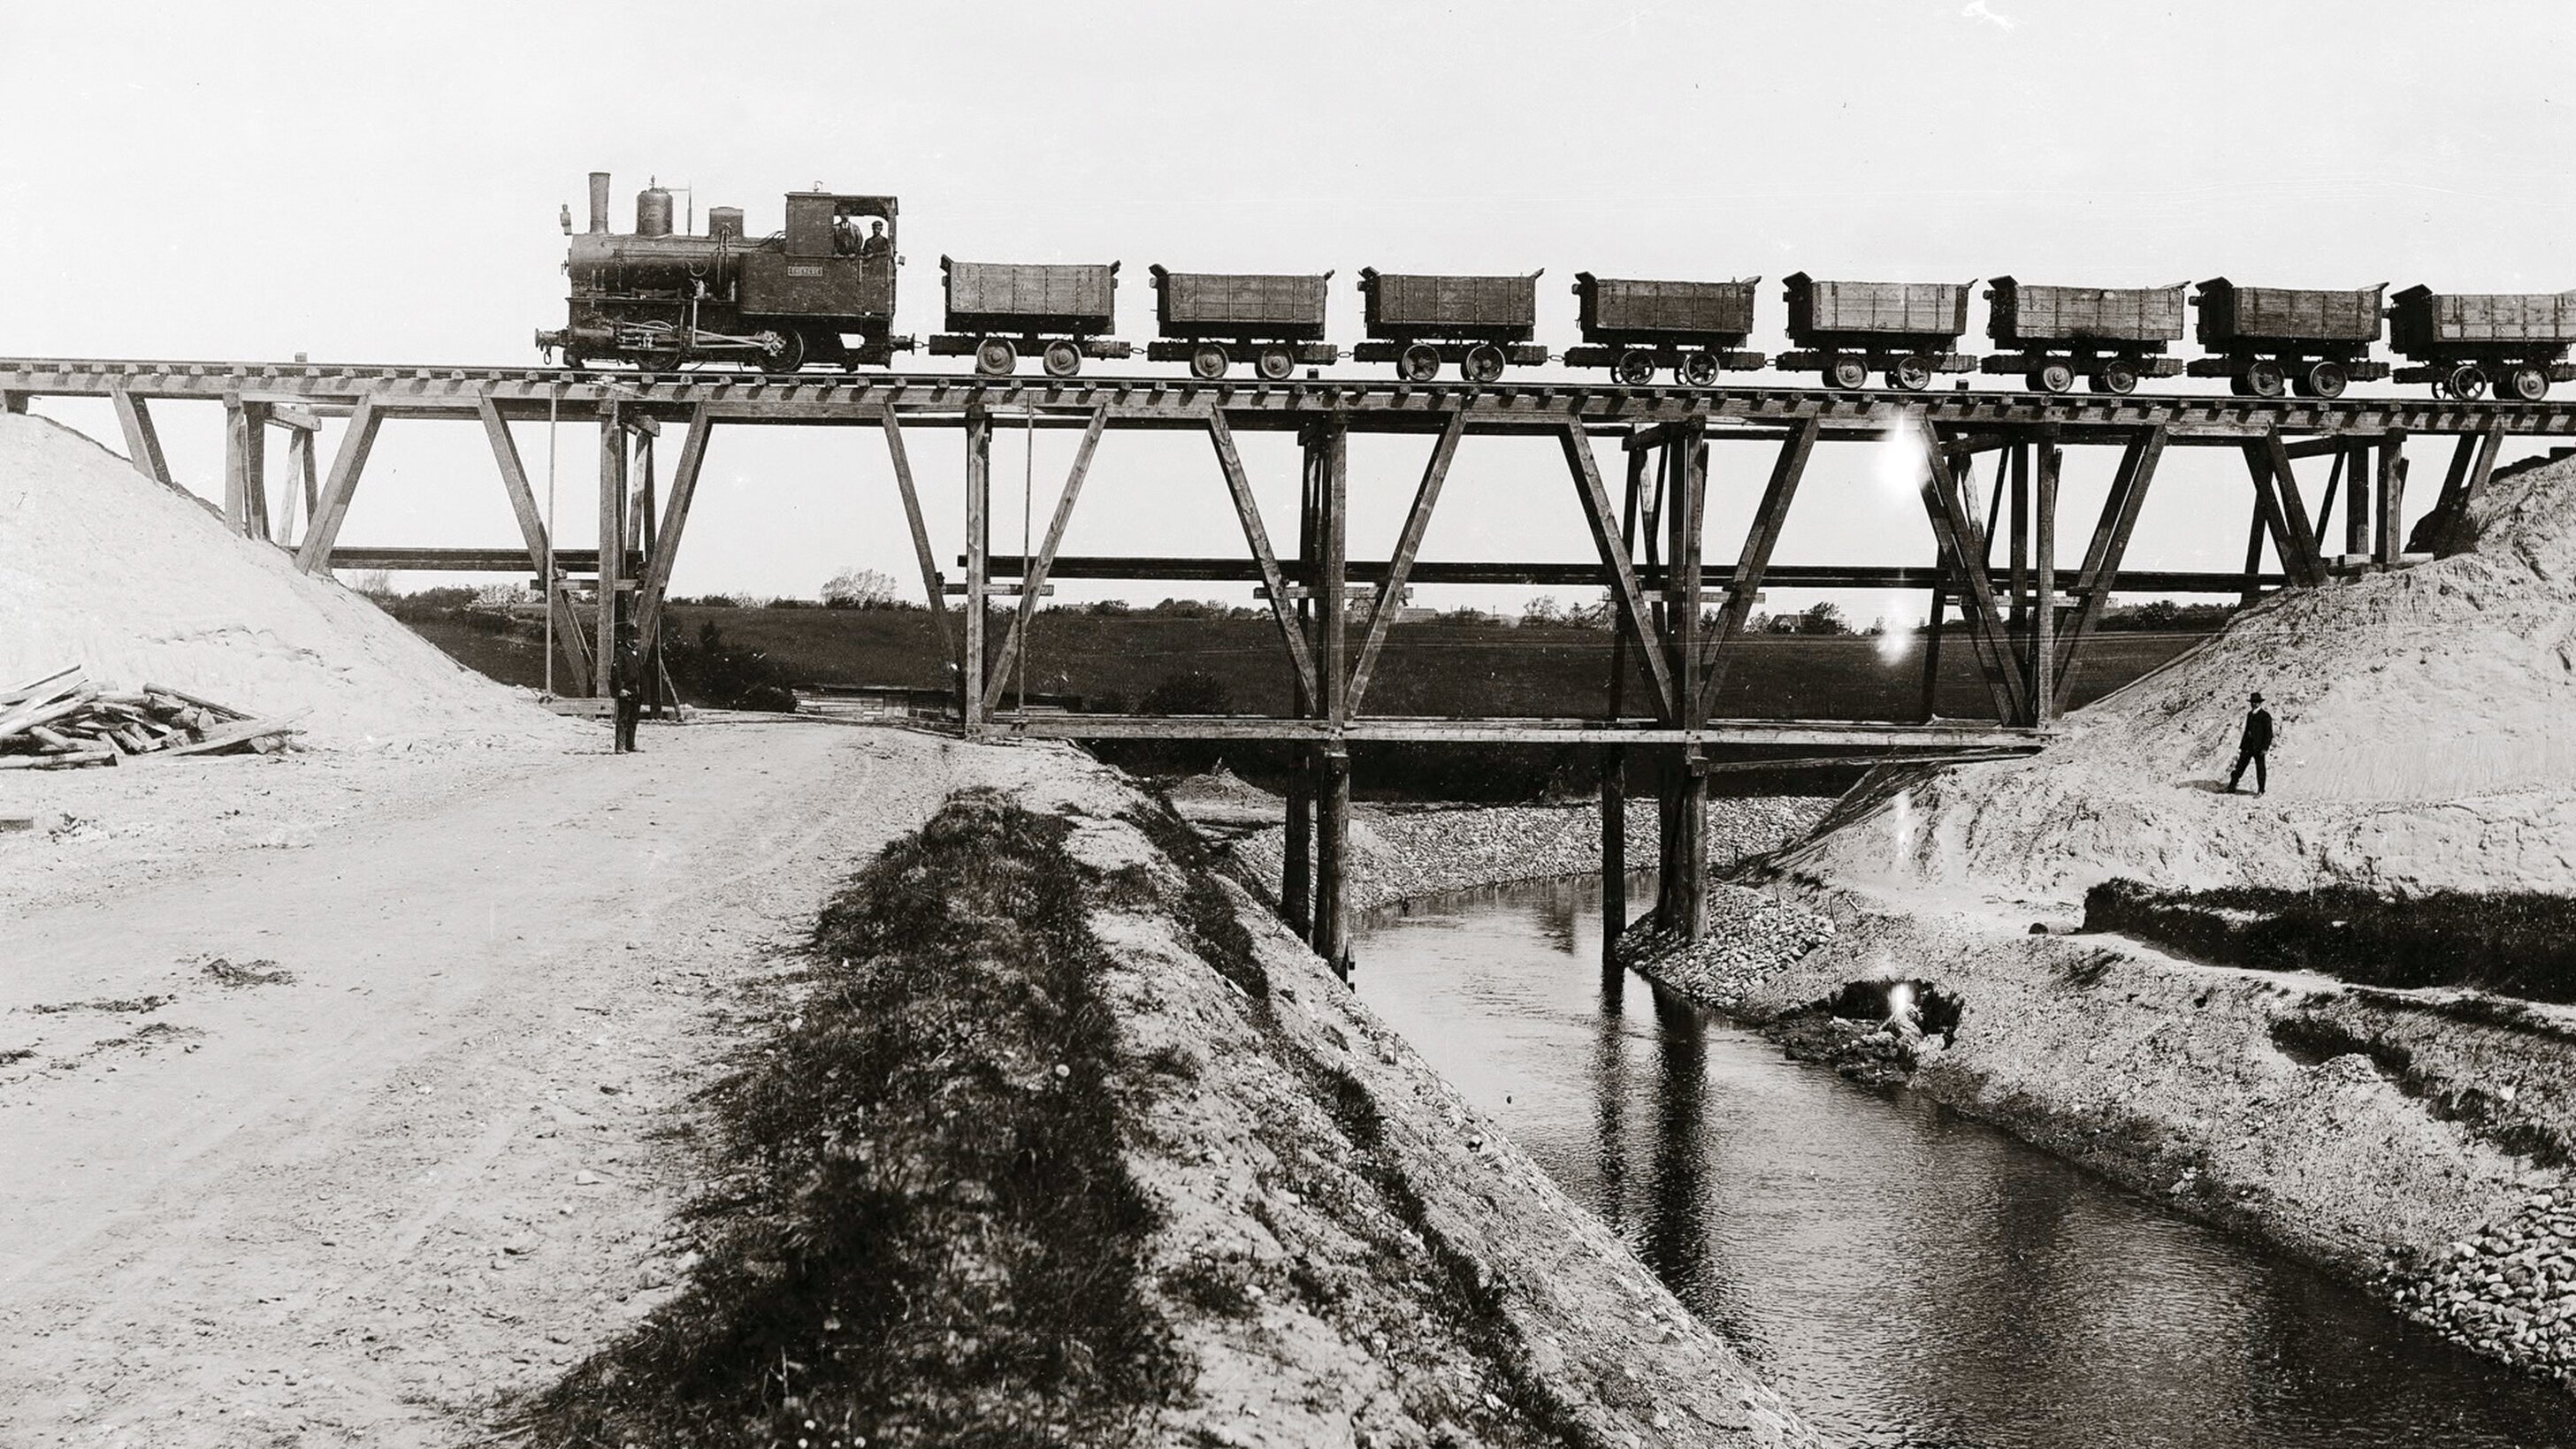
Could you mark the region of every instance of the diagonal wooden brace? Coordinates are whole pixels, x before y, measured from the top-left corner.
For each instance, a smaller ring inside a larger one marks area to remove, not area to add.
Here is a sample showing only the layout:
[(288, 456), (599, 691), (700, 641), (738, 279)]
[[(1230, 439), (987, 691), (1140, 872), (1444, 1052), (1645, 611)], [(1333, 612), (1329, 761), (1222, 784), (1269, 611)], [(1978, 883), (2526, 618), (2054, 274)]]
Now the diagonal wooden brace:
[(1630, 631), (1653, 691), (1659, 719), (1678, 724), (1680, 709), (1668, 664), (1652, 628), (1637, 577), (1620, 534), (1620, 523), (1610, 506), (1589, 439), (1578, 423), (1569, 421), (1560, 428), (1559, 437), (1603, 567), (1610, 575), (1622, 626)]
[(1253, 496), (1232, 432), (1221, 411), (1211, 411), (1208, 416), (1208, 432), (1248, 544), (1261, 574), (1295, 674), (1310, 699), (1319, 697), (1315, 661), (1298, 620), (1285, 578), (1262, 521), (1257, 499)]
[(1462, 410), (1452, 410), (1427, 464), (1383, 583), (1374, 600), (1345, 699), (1346, 715), (1357, 715), (1424, 537), (1427, 526), (1464, 431), (1465, 415)]

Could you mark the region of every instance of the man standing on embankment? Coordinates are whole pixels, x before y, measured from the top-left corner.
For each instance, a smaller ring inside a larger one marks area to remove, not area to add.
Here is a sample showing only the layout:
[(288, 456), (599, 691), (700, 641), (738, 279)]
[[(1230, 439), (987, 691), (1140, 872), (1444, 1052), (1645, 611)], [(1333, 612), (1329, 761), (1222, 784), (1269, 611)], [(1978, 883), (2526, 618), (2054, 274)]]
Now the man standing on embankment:
[(2227, 793), (2237, 793), (2239, 783), (2249, 763), (2253, 766), (2257, 783), (2256, 795), (2264, 795), (2267, 785), (2266, 755), (2273, 739), (2273, 719), (2264, 707), (2264, 697), (2259, 691), (2250, 695), (2249, 709), (2240, 742), (2240, 752), (2228, 782)]

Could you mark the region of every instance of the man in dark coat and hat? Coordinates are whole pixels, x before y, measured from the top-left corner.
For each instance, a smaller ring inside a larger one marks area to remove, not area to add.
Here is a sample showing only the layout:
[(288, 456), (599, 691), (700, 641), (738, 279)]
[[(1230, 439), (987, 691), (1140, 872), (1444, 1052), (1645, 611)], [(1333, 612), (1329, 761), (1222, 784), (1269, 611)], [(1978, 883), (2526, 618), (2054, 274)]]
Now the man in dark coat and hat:
[(2253, 767), (2257, 783), (2255, 794), (2264, 795), (2267, 784), (2266, 771), (2266, 755), (2273, 739), (2273, 718), (2264, 707), (2264, 696), (2259, 692), (2253, 692), (2240, 741), (2240, 752), (2228, 782), (2228, 793), (2237, 793), (2239, 783), (2249, 764)]

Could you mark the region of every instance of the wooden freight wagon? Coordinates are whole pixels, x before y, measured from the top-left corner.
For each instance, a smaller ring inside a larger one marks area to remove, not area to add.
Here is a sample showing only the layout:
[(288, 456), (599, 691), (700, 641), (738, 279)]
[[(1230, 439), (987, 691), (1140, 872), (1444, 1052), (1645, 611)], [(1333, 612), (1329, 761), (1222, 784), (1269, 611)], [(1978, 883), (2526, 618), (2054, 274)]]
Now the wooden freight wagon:
[(2227, 377), (2236, 395), (2275, 398), (2287, 389), (2305, 397), (2339, 397), (2349, 381), (2372, 381), (2388, 377), (2389, 365), (2369, 359), (2370, 345), (2380, 337), (2383, 285), (2353, 290), (2313, 290), (2243, 287), (2218, 277), (2201, 283), (2188, 304), (2198, 309), (2197, 339), (2210, 356), (2191, 361), (2187, 370), (2192, 377)]
[(1766, 364), (1764, 354), (1740, 349), (1754, 326), (1756, 278), (1721, 282), (1612, 279), (1578, 272), (1573, 290), (1579, 301), (1579, 322), (1586, 345), (1567, 350), (1563, 361), (1575, 367), (1609, 367), (1620, 380), (1633, 386), (1649, 383), (1657, 369), (1671, 369), (1680, 382), (1701, 388), (1715, 383), (1720, 370), (1758, 370)]
[(1297, 364), (1328, 365), (1339, 360), (1339, 349), (1326, 342), (1326, 285), (1332, 274), (1207, 274), (1171, 272), (1157, 264), (1149, 268), (1158, 294), (1158, 328), (1161, 340), (1147, 344), (1150, 361), (1188, 361), (1194, 376), (1211, 380), (1223, 377), (1234, 361), (1228, 343), (1251, 353), (1258, 376), (1273, 381), (1289, 378)]
[(932, 355), (973, 356), (981, 375), (1010, 375), (1024, 352), (1039, 352), (1048, 375), (1067, 378), (1079, 372), (1083, 358), (1122, 359), (1132, 356), (1132, 345), (1103, 337), (1114, 329), (1115, 262), (1104, 265), (1022, 264), (961, 262), (942, 256), (948, 332), (930, 337), (928, 350)]
[(1546, 349), (1529, 341), (1535, 330), (1535, 282), (1542, 273), (1502, 276), (1387, 274), (1363, 267), (1358, 285), (1366, 299), (1365, 324), (1369, 339), (1352, 349), (1355, 361), (1394, 363), (1406, 381), (1430, 382), (1444, 361), (1457, 362), (1466, 381), (1482, 383), (1499, 379), (1507, 364), (1540, 365), (1547, 361)]
[(2184, 336), (2184, 284), (2161, 288), (2115, 289), (2028, 285), (2006, 276), (1994, 278), (1984, 295), (1989, 304), (1988, 336), (2005, 352), (1983, 358), (1981, 371), (1995, 375), (2022, 374), (2033, 391), (2065, 394), (2079, 376), (2087, 378), (2093, 391), (2122, 395), (2133, 393), (2140, 377), (2171, 377), (2183, 372), (2182, 359), (2161, 356), (2168, 344)]
[(1952, 350), (1965, 329), (1969, 284), (1945, 284), (1820, 281), (1798, 272), (1784, 279), (1789, 312), (1788, 334), (1795, 348), (1776, 357), (1773, 366), (1782, 372), (1818, 372), (1834, 387), (1849, 389), (1864, 385), (1871, 370), (1881, 370), (1891, 388), (1919, 392), (1938, 374), (1975, 372), (1977, 360)]
[(2576, 380), (2576, 366), (2564, 360), (2571, 344), (2576, 344), (2576, 292), (2515, 294), (2441, 294), (2419, 285), (2395, 293), (2388, 315), (2391, 348), (2418, 365), (2395, 370), (2395, 381), (2431, 383), (2437, 394), (2462, 399), (2477, 398), (2491, 386), (2500, 400), (2537, 401), (2546, 396), (2550, 383)]

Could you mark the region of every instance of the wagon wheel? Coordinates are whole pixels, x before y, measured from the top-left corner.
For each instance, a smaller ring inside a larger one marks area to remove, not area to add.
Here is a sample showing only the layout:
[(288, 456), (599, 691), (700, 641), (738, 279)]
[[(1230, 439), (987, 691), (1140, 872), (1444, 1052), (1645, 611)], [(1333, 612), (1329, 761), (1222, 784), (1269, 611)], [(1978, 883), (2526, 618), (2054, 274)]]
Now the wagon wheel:
[(2071, 391), (2076, 380), (2072, 364), (2053, 359), (2042, 363), (2031, 376), (2035, 390), (2053, 394), (2063, 394)]
[(1826, 368), (1825, 375), (1833, 387), (1845, 390), (1857, 389), (1865, 385), (1867, 378), (1867, 369), (1865, 363), (1857, 357), (1839, 356), (1830, 360)]
[(2275, 400), (2285, 394), (2286, 372), (2278, 361), (2270, 359), (2258, 359), (2248, 365), (2243, 378), (2248, 395)]
[(1282, 381), (1288, 379), (1294, 371), (1295, 359), (1286, 347), (1273, 345), (1262, 349), (1256, 360), (1256, 372), (1261, 378), (1271, 381)]
[(2514, 366), (2506, 376), (2506, 388), (2513, 400), (2536, 402), (2542, 400), (2549, 390), (2550, 379), (2543, 367), (2528, 364)]
[(1615, 375), (1620, 382), (1633, 386), (1642, 386), (1651, 382), (1655, 371), (1655, 360), (1652, 354), (1642, 349), (1629, 349), (1621, 354), (1615, 365)]
[(1399, 360), (1399, 375), (1407, 381), (1421, 383), (1432, 381), (1437, 375), (1441, 361), (1438, 351), (1428, 344), (1416, 343), (1404, 347)]
[(2345, 368), (2340, 363), (2330, 360), (2321, 360), (2308, 367), (2304, 378), (2306, 394), (2327, 400), (2341, 396), (2347, 387), (2348, 377)]
[(2128, 395), (2134, 392), (2139, 382), (2139, 369), (2135, 363), (2127, 359), (2114, 358), (2105, 360), (2093, 380), (2094, 387), (2099, 391), (2115, 395)]
[(1481, 343), (1469, 348), (1461, 362), (1461, 375), (1467, 382), (1482, 384), (1494, 382), (1502, 376), (1506, 365), (1506, 360), (1500, 348), (1490, 343)]
[(1046, 344), (1042, 356), (1042, 365), (1047, 375), (1058, 378), (1070, 378), (1080, 373), (1083, 351), (1074, 343), (1060, 338)]
[(1015, 371), (1019, 356), (1015, 345), (1008, 338), (988, 337), (978, 343), (975, 353), (976, 371), (987, 376), (1008, 376)]
[(1720, 370), (1719, 359), (1710, 351), (1694, 351), (1684, 358), (1678, 371), (1680, 379), (1689, 386), (1703, 388), (1711, 386), (1717, 381)]
[(1189, 361), (1192, 375), (1203, 380), (1215, 380), (1223, 377), (1230, 366), (1230, 359), (1225, 347), (1213, 342), (1201, 342), (1193, 348)]
[(778, 373), (792, 373), (802, 368), (806, 359), (806, 342), (801, 333), (790, 331), (763, 334), (763, 342), (758, 355), (758, 365), (761, 370)]
[(2472, 400), (2482, 395), (2487, 389), (2489, 380), (2482, 369), (2473, 364), (2462, 364), (2453, 368), (2441, 382), (2450, 397), (2462, 400)]
[(1930, 359), (1922, 354), (1912, 354), (1899, 359), (1888, 371), (1886, 377), (1890, 386), (1903, 391), (1921, 391), (1927, 388), (1935, 372)]

